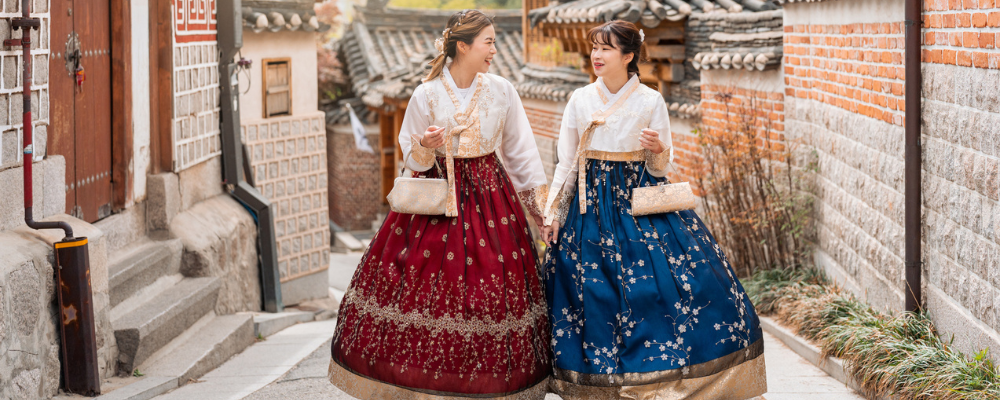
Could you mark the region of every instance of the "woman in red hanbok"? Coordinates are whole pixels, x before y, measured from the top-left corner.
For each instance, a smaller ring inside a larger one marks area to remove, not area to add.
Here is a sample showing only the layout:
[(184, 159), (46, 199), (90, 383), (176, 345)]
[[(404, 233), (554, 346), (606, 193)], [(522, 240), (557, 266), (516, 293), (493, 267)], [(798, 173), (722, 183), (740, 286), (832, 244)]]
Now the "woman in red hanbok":
[(364, 399), (500, 398), (509, 399), (543, 399), (550, 370), (549, 327), (539, 268), (523, 205), (538, 222), (548, 188), (538, 151), (520, 100), (511, 83), (487, 72), (496, 52), (492, 19), (473, 9), (453, 14), (437, 44), (439, 53), (425, 82), (415, 89), (407, 108), (398, 140), (408, 168), (431, 177), (448, 177), (452, 195), (446, 215), (433, 216), (390, 213), (368, 248), (344, 298), (333, 342), (329, 377), (332, 383), (352, 396)]

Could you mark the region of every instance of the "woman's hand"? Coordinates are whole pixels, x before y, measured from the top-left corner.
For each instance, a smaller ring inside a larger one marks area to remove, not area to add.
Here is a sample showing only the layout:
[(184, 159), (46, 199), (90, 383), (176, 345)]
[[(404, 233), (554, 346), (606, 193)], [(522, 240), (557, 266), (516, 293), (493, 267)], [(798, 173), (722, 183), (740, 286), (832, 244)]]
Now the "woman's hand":
[(428, 127), (420, 141), (420, 144), (422, 147), (434, 149), (440, 147), (444, 145), (444, 128), (431, 125), (433, 126)]
[(541, 228), (542, 239), (546, 244), (554, 245), (558, 237), (559, 225), (559, 221), (553, 221), (552, 225), (545, 226)]
[(650, 129), (643, 129), (639, 139), (642, 147), (649, 150), (655, 154), (659, 154), (666, 150), (666, 148), (663, 143), (659, 139), (659, 133)]

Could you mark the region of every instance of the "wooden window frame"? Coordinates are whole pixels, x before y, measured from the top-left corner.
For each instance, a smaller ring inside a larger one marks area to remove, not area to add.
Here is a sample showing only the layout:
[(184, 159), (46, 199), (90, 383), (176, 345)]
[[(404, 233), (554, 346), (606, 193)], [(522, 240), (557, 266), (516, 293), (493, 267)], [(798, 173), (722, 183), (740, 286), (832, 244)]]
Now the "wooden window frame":
[[(262, 59), (262, 114), (263, 118), (285, 117), (293, 115), (292, 76), (291, 58), (287, 57), (281, 58), (268, 58)], [(288, 95), (288, 109), (287, 114), (269, 115), (268, 112), (267, 102), (268, 90), (268, 66), (272, 63), (279, 63), (282, 62), (286, 63), (288, 67), (288, 87), (287, 91)]]

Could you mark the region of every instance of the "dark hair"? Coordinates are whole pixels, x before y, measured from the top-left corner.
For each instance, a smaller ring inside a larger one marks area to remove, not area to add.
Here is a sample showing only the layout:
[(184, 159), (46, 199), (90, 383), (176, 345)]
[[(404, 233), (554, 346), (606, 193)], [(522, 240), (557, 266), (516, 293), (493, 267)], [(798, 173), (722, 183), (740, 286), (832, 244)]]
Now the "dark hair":
[(643, 42), (639, 29), (632, 23), (620, 20), (615, 20), (598, 26), (591, 29), (587, 35), (588, 40), (595, 44), (607, 45), (617, 49), (624, 55), (629, 53), (633, 53), (633, 58), (629, 63), (626, 71), (630, 74), (639, 74), (638, 62), (640, 61), (641, 49)]
[(443, 49), (429, 64), (430, 70), (427, 76), (423, 80), (424, 82), (432, 80), (439, 76), (445, 65), (447, 56), (454, 58), (457, 52), (457, 43), (460, 41), (467, 44), (472, 44), (476, 37), (480, 34), (483, 29), (493, 25), (493, 18), (477, 10), (464, 10), (456, 13), (451, 16), (448, 21), (447, 26), (443, 33)]

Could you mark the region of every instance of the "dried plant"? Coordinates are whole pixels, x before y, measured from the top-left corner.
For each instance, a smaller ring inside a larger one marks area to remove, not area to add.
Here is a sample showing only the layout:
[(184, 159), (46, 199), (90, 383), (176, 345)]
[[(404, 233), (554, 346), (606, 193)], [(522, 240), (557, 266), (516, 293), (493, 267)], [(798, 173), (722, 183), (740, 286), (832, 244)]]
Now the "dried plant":
[(987, 358), (988, 349), (970, 357), (954, 349), (938, 335), (932, 322), (926, 314), (903, 313), (893, 316), (878, 312), (839, 288), (829, 284), (820, 272), (810, 269), (760, 271), (742, 282), (760, 314), (770, 314), (805, 337), (818, 342), (824, 354), (842, 358), (849, 372), (870, 398), (896, 398), (904, 400), (930, 399), (953, 400), (1000, 400), (1000, 370)]
[[(740, 275), (748, 276), (756, 270), (774, 268), (796, 268), (808, 264), (810, 227), (812, 220), (812, 197), (803, 188), (803, 182), (809, 171), (815, 169), (815, 163), (806, 161), (794, 162), (796, 144), (775, 131), (771, 105), (755, 91), (741, 91), (730, 87), (714, 97), (720, 106), (697, 132), (702, 161), (693, 170), (695, 181), (704, 193), (703, 201), (706, 213), (706, 222)], [(742, 95), (733, 95), (739, 91)]]

